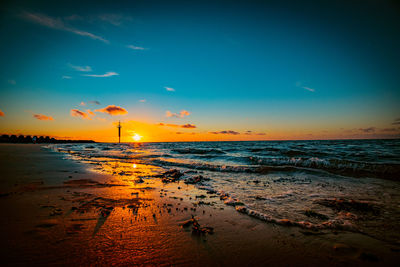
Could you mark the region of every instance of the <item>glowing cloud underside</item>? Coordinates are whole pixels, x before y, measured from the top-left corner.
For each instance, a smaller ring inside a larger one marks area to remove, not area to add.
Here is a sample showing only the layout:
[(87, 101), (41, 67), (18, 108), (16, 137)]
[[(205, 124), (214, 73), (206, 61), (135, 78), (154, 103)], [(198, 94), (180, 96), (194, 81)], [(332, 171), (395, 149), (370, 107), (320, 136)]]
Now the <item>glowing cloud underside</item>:
[(110, 105), (105, 108), (101, 109), (94, 110), (97, 112), (107, 113), (108, 114), (113, 116), (118, 115), (124, 115), (128, 113), (127, 110), (121, 107), (113, 105)]
[(54, 120), (53, 117), (44, 115), (42, 114), (34, 114), (33, 117), (39, 120), (43, 120), (45, 121), (47, 120), (52, 121)]

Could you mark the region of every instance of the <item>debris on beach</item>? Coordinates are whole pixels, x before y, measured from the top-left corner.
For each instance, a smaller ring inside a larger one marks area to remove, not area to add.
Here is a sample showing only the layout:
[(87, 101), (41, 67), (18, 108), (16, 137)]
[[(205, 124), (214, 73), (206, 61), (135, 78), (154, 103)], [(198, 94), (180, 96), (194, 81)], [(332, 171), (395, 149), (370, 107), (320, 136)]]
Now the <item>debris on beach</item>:
[(176, 169), (172, 169), (170, 170), (164, 172), (164, 173), (157, 175), (156, 175), (153, 177), (160, 178), (161, 178), (162, 182), (165, 183), (170, 183), (178, 181), (184, 174), (180, 171)]
[(191, 219), (186, 221), (181, 224), (182, 227), (185, 228), (192, 226), (192, 234), (200, 235), (207, 234), (212, 234), (214, 233), (214, 229), (215, 228), (206, 226), (207, 227), (202, 227), (194, 217), (193, 214)]
[(224, 204), (236, 207), (237, 206), (244, 206), (244, 203), (240, 202), (238, 199), (231, 197), (228, 193), (222, 192), (220, 192), (220, 200), (224, 200)]
[(187, 184), (200, 184), (204, 182), (204, 181), (208, 181), (211, 179), (209, 178), (203, 177), (202, 175), (198, 175), (193, 177), (187, 178), (184, 182)]
[(57, 208), (53, 209), (49, 215), (52, 216), (61, 215), (63, 214), (63, 210), (60, 208)]

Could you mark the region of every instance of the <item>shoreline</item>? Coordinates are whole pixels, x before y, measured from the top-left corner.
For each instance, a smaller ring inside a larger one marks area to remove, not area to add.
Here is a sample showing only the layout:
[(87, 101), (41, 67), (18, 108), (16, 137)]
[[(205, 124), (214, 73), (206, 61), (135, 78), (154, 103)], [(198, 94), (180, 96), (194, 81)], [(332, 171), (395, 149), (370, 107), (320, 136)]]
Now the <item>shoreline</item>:
[[(32, 260), (33, 265), (48, 264), (68, 264), (72, 265), (91, 264), (107, 265), (112, 264), (202, 265), (267, 265), (333, 265), (364, 264), (395, 265), (399, 258), (399, 249), (364, 235), (336, 230), (316, 235), (301, 228), (266, 223), (238, 212), (233, 207), (225, 205), (216, 194), (208, 194), (192, 185), (181, 182), (164, 184), (157, 178), (145, 179), (144, 183), (132, 183), (132, 179), (98, 173), (89, 166), (64, 158), (63, 154), (42, 149), (42, 145), (0, 144), (1, 174), (2, 172), (0, 207), (7, 214), (0, 217), (2, 257), (12, 265), (26, 265)], [(213, 233), (195, 234), (190, 227), (182, 227), (194, 215), (201, 227), (213, 227)], [(212, 205), (203, 204), (199, 201), (212, 203)]]

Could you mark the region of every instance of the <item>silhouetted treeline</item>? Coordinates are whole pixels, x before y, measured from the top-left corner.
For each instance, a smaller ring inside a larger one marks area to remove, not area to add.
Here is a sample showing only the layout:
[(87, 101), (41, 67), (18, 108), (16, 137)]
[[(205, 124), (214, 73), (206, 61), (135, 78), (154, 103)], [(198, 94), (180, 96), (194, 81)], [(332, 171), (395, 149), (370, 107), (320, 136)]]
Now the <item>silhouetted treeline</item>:
[(1, 135), (0, 138), (0, 143), (95, 143), (94, 141), (90, 140), (58, 140), (54, 138), (50, 138), (49, 136), (38, 136), (40, 137), (27, 135), (26, 136), (22, 135), (17, 136), (15, 135)]

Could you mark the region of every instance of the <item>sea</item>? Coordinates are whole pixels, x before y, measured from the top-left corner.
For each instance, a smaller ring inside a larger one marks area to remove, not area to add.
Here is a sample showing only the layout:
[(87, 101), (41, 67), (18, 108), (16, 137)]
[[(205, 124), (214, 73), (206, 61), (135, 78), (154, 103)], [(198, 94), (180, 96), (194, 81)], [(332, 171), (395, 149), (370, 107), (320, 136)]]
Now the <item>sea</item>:
[[(139, 179), (145, 180), (156, 179), (156, 175), (172, 169), (178, 170), (184, 174), (179, 180), (183, 181), (201, 175), (206, 180), (194, 186), (205, 190), (217, 192), (234, 200), (233, 206), (238, 205), (246, 208), (245, 214), (267, 221), (283, 221), (306, 227), (333, 228), (358, 232), (392, 243), (400, 243), (400, 155), (400, 140), (328, 140), (306, 141), (246, 141), (224, 142), (183, 142), (135, 143), (54, 144), (49, 147), (55, 151), (64, 153), (65, 157), (85, 163), (96, 171), (105, 172), (134, 183)], [(233, 201), (226, 201), (231, 205)]]

